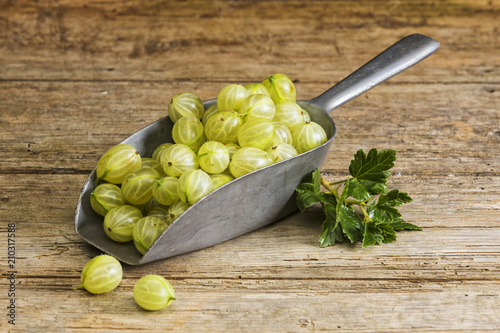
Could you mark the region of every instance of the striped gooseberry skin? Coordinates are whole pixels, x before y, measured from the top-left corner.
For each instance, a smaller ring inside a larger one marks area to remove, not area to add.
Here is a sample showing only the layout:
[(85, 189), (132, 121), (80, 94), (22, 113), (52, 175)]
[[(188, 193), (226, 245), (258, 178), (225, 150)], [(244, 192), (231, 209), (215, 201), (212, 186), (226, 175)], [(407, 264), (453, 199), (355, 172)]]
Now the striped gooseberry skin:
[(246, 88), (239, 84), (229, 84), (224, 87), (219, 91), (217, 99), (217, 106), (218, 110), (222, 111), (231, 110), (235, 111), (239, 111), (241, 105), (243, 101), (249, 94)]
[(237, 178), (251, 172), (269, 165), (272, 163), (268, 153), (265, 151), (257, 148), (251, 147), (242, 147), (233, 155), (230, 163), (229, 168), (230, 172), (234, 178)]
[(238, 133), (243, 123), (243, 121), (239, 115), (239, 114), (233, 111), (223, 111), (215, 114), (209, 118), (205, 124), (205, 135), (208, 141), (216, 141), (220, 142), (224, 144), (232, 143), (236, 143), (238, 139)]
[(81, 284), (78, 288), (82, 287), (91, 293), (96, 294), (100, 294), (111, 291), (117, 287), (121, 281), (123, 274), (121, 265), (119, 261), (113, 257), (108, 255), (100, 255), (93, 258), (86, 263), (81, 273)]
[(145, 204), (152, 199), (152, 189), (154, 185), (156, 180), (159, 176), (155, 170), (151, 168), (142, 168), (128, 175), (124, 180), (122, 184), (122, 192), (124, 196), (125, 200), (133, 205), (141, 205)]
[(207, 124), (206, 123), (211, 116), (219, 112), (218, 107), (217, 109), (217, 104), (214, 104), (207, 109), (206, 110), (201, 120), (203, 124)]
[(208, 194), (212, 191), (212, 184), (210, 176), (207, 173), (200, 169), (192, 170), (185, 173), (180, 176), (177, 188), (178, 194), (181, 201), (189, 205), (193, 204)]
[(172, 145), (174, 144), (172, 143), (164, 143), (160, 145), (153, 151), (152, 158), (160, 162), (161, 162), (161, 156), (166, 149)]
[(212, 190), (214, 190), (231, 181), (235, 179), (232, 175), (225, 173), (221, 173), (217, 174), (210, 175), (212, 182)]
[(282, 143), (269, 148), (267, 151), (272, 161), (272, 163), (276, 163), (290, 158), (298, 155), (298, 153), (295, 148), (291, 145), (286, 143)]
[(301, 154), (319, 146), (327, 141), (327, 137), (326, 133), (322, 127), (318, 124), (314, 122), (309, 122), (302, 124), (298, 125), (292, 129), (293, 145), (299, 154)]
[(205, 139), (204, 129), (203, 125), (200, 120), (192, 116), (186, 116), (179, 119), (174, 125), (172, 131), (172, 138), (176, 144), (184, 144), (190, 147), (191, 149), (196, 150), (204, 143)]
[(166, 207), (162, 207), (158, 206), (156, 207), (155, 207), (148, 212), (147, 216), (153, 216), (158, 218), (163, 221), (167, 223), (167, 225), (169, 224), (167, 208)]
[(309, 113), (304, 109), (302, 109), (303, 118), (305, 123), (310, 122), (311, 122), (311, 119)]
[(221, 173), (228, 167), (230, 158), (228, 148), (223, 144), (219, 142), (215, 141), (206, 141), (200, 148), (198, 152), (199, 166), (200, 164), (201, 169), (208, 173), (213, 174)]
[(261, 118), (247, 121), (243, 124), (238, 133), (238, 142), (241, 147), (252, 147), (260, 149), (265, 150), (269, 149), (272, 145), (274, 138), (276, 130), (276, 126), (273, 121), (266, 119)]
[[(143, 216), (147, 215), (149, 212), (151, 210), (156, 207), (160, 205), (159, 201), (158, 203), (153, 197), (152, 199), (145, 203), (146, 204), (138, 205), (133, 205), (137, 208), (142, 212)], [(153, 186), (154, 188), (154, 185)]]
[(109, 149), (100, 159), (97, 165), (96, 172), (96, 185), (100, 181), (104, 181), (115, 184), (121, 184), (126, 176), (130, 173), (135, 171), (141, 168), (142, 163), (140, 154), (133, 146), (126, 144), (118, 144)]
[(142, 168), (151, 168), (155, 170), (158, 174), (160, 176), (164, 175), (164, 171), (162, 167), (161, 168), (161, 164), (158, 160), (151, 158), (144, 158), (143, 156), (142, 161)]
[(170, 206), (167, 211), (168, 214), (167, 219), (167, 224), (171, 224), (173, 222), (183, 213), (189, 208), (189, 205), (180, 200)]
[(157, 275), (147, 275), (140, 278), (134, 285), (133, 294), (135, 302), (143, 309), (151, 311), (155, 311), (160, 310), (168, 306), (176, 299), (175, 297), (174, 290), (170, 282), (161, 276)]
[(204, 108), (203, 103), (200, 98), (196, 95), (192, 93), (185, 92), (174, 95), (168, 104), (168, 114), (170, 119), (175, 123), (181, 118), (185, 116), (193, 116), (200, 120), (203, 116), (204, 112)]
[(293, 141), (292, 134), (290, 130), (287, 125), (282, 122), (274, 121), (274, 123), (276, 126), (276, 130), (274, 138), (272, 144), (274, 146), (279, 144), (286, 143), (292, 145)]
[(250, 83), (243, 86), (248, 90), (249, 95), (262, 94), (266, 96), (270, 97), (270, 95), (269, 91), (265, 86), (260, 83)]
[(199, 168), (199, 164), (197, 155), (192, 149), (185, 145), (181, 144), (174, 144), (165, 150), (161, 158), (161, 164), (167, 176), (178, 177), (187, 171), (197, 169)]
[(275, 109), (275, 105), (271, 98), (265, 95), (261, 94), (255, 94), (247, 97), (243, 101), (238, 112), (242, 117), (244, 121), (261, 118), (264, 118), (269, 120), (273, 120), (276, 111)]
[(179, 197), (177, 193), (178, 178), (169, 176), (165, 176), (156, 180), (156, 184), (152, 190), (153, 196), (160, 204), (169, 206), (173, 204), (179, 200)]
[(114, 241), (119, 242), (127, 242), (132, 240), (133, 229), (136, 222), (140, 220), (143, 216), (140, 210), (134, 206), (128, 205), (121, 205), (123, 206), (116, 207), (110, 210), (105, 216), (103, 226), (104, 230), (108, 237)]
[(277, 122), (281, 122), (288, 126), (292, 130), (294, 126), (305, 123), (304, 116), (304, 111), (297, 103), (290, 101), (286, 101), (288, 102), (283, 102), (276, 105), (276, 111), (274, 121)]
[(93, 191), (90, 196), (90, 202), (91, 206), (95, 212), (104, 217), (110, 210), (114, 208), (125, 204), (125, 200), (121, 190), (119, 186), (112, 184), (108, 183), (104, 183), (97, 186)]
[(157, 217), (153, 216), (146, 216), (137, 221), (133, 229), (133, 238), (134, 244), (136, 248), (143, 256), (155, 241), (162, 233), (168, 226), (168, 224)]
[(290, 78), (286, 75), (281, 73), (277, 73), (270, 76), (261, 83), (269, 90), (270, 96), (275, 103), (276, 104), (281, 103), (287, 101), (296, 102), (296, 91), (293, 83)]
[(227, 143), (229, 144), (225, 144), (225, 145), (228, 150), (230, 159), (231, 159), (235, 152), (241, 148), (238, 144), (234, 143)]

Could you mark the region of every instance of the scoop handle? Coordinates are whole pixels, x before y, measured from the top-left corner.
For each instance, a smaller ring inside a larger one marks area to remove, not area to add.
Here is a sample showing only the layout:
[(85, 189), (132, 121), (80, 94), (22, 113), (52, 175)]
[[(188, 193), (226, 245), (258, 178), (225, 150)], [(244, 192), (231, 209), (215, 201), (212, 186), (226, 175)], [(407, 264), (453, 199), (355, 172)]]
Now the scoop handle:
[(419, 34), (412, 34), (402, 39), (391, 46), (364, 65), (344, 79), (322, 94), (309, 101), (315, 104), (328, 113), (374, 87), (421, 61), (436, 51), (439, 47), (440, 43), (429, 37)]

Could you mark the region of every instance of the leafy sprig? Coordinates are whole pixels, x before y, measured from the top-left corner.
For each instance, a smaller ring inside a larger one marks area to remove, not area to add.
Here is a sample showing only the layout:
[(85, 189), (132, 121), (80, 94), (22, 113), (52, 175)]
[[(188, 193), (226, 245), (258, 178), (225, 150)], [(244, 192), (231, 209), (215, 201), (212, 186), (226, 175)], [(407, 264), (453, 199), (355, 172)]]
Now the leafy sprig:
[[(349, 168), (349, 172), (352, 177), (332, 183), (325, 180), (317, 169), (311, 174), (311, 179), (302, 183), (296, 188), (297, 196), (296, 202), (300, 210), (304, 211), (318, 202), (322, 205), (326, 218), (322, 225), (322, 232), (319, 238), (320, 245), (324, 247), (333, 245), (337, 242), (341, 242), (348, 238), (351, 243), (361, 241), (363, 247), (378, 244), (396, 241), (396, 231), (407, 230), (423, 230), (419, 227), (404, 221), (397, 207), (412, 201), (409, 195), (396, 189), (388, 192), (387, 182), (390, 175), (389, 171), (394, 165), (396, 158), (396, 150), (378, 150), (374, 148), (366, 155), (363, 150), (359, 150), (351, 161)], [(321, 190), (322, 185), (327, 191)]]

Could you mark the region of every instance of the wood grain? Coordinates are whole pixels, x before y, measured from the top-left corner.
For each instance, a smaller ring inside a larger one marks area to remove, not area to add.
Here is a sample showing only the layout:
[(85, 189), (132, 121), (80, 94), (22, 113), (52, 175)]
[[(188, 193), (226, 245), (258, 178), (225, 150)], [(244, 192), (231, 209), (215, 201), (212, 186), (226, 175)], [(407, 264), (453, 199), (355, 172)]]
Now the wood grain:
[[(127, 331), (225, 332), (496, 332), (500, 330), (500, 107), (499, 0), (413, 1), (386, 0), (244, 1), (162, 1), (4, 0), (0, 2), (0, 221), (2, 273), (0, 281), (1, 331), (24, 332), (104, 332)], [(358, 149), (395, 149), (399, 155), (388, 186), (410, 193), (414, 201), (401, 209), (405, 219), (424, 228), (422, 232), (400, 232), (396, 243), (368, 248), (346, 243), (320, 249), (318, 241), (323, 216), (320, 207), (292, 215), (262, 229), (211, 248), (141, 266), (124, 266), (124, 279), (116, 291), (98, 296), (77, 289), (83, 264), (99, 252), (75, 234), (73, 217), (80, 188), (100, 157), (110, 147), (150, 123), (166, 115), (166, 103), (176, 92), (192, 91), (205, 100), (213, 98), (225, 84), (258, 82), (272, 73), (283, 72), (294, 79), (299, 99), (306, 100), (317, 96), (397, 40), (416, 31), (441, 41), (441, 48), (430, 58), (331, 113), (339, 130), (321, 171), (331, 182), (346, 176), (350, 159)], [(132, 297), (133, 284), (145, 274), (160, 274), (172, 282), (178, 299), (164, 311), (148, 312), (139, 309)], [(10, 299), (7, 253), (8, 223), (16, 223), (16, 326), (10, 325), (5, 315)]]

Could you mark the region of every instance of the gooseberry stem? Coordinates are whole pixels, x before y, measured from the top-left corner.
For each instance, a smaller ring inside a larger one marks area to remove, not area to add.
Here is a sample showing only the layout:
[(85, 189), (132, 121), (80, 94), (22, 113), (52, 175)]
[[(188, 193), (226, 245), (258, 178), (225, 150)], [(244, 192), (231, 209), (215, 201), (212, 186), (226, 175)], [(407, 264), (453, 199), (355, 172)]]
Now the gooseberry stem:
[(332, 186), (332, 183), (330, 183), (326, 180), (324, 178), (322, 175), (320, 175), (321, 179), (321, 183), (330, 193), (334, 195), (337, 200), (338, 200), (340, 196), (337, 189)]
[(361, 201), (354, 199), (347, 199), (346, 198), (345, 203), (346, 206), (351, 205), (357, 205), (361, 207), (361, 206), (365, 206), (367, 205), (365, 201)]
[(364, 205), (362, 205), (358, 204), (358, 206), (362, 212), (364, 216), (364, 221), (362, 222), (367, 223), (372, 221), (372, 220), (369, 216), (364, 207)]
[(343, 180), (329, 183), (331, 185), (343, 184), (344, 183), (348, 180), (346, 179)]
[[(344, 204), (347, 206), (357, 205), (360, 209), (364, 216), (364, 223), (369, 223), (367, 222), (373, 221), (372, 220), (367, 212), (365, 208), (367, 202), (349, 198), (345, 200)], [(331, 183), (325, 180), (321, 174), (321, 183), (328, 191), (334, 195), (338, 201), (340, 197), (339, 193), (338, 188), (333, 187), (332, 185), (339, 185), (339, 187), (347, 181), (347, 180), (340, 181)]]

